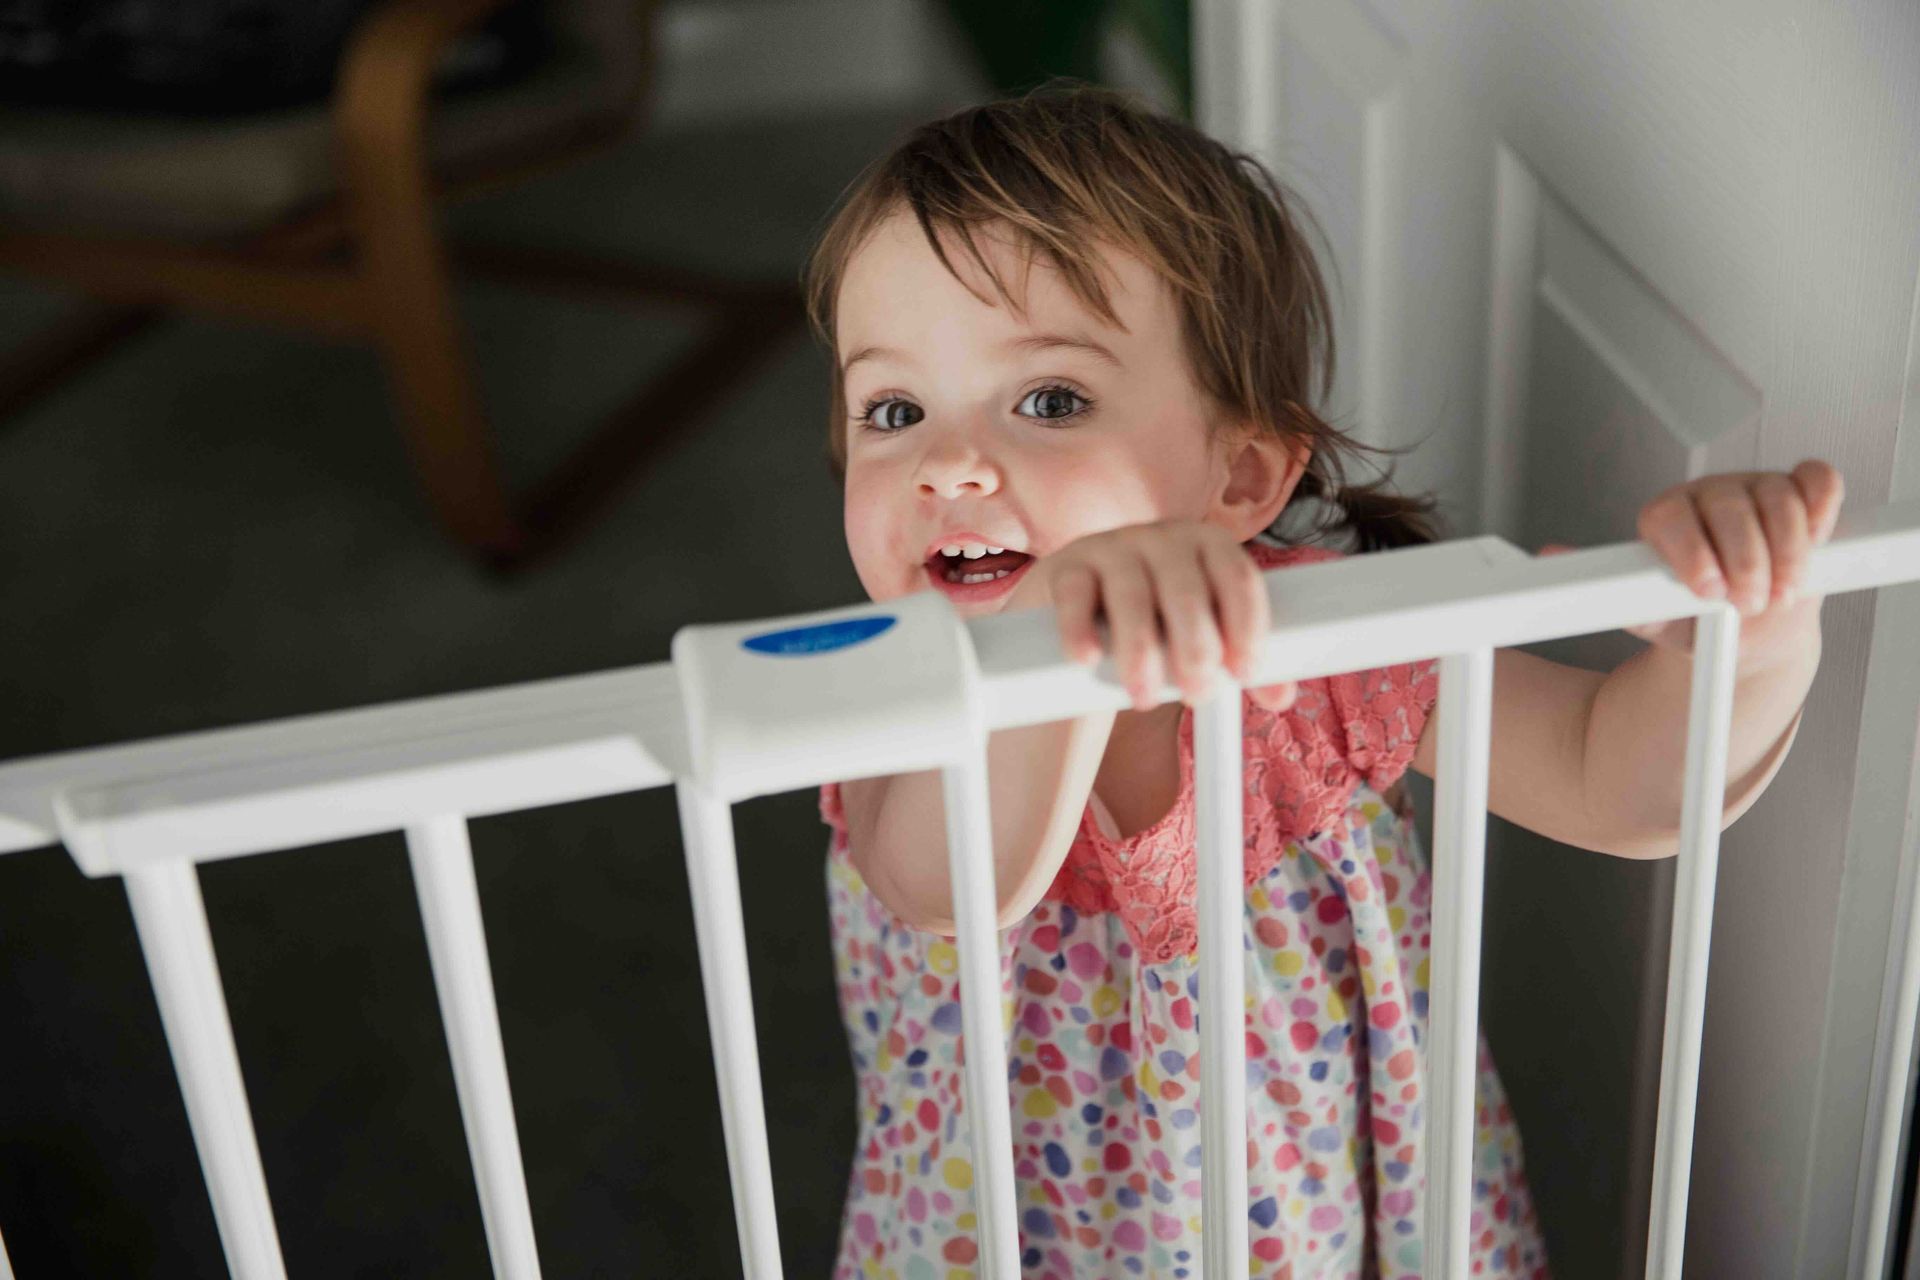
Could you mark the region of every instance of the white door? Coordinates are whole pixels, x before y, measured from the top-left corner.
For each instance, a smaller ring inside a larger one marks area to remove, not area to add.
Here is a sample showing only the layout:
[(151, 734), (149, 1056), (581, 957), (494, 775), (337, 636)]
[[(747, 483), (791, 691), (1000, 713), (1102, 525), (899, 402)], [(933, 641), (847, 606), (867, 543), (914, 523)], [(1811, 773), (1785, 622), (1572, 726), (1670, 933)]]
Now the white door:
[[(1326, 234), (1338, 277), (1336, 420), (1371, 445), (1420, 445), (1395, 463), (1400, 488), (1440, 493), (1452, 536), (1494, 532), (1525, 548), (1634, 539), (1638, 508), (1667, 484), (1711, 471), (1778, 468), (1820, 455), (1844, 471), (1851, 508), (1920, 496), (1920, 7), (1911, 0), (1425, 0), (1197, 0), (1196, 31), (1201, 125), (1259, 154), (1303, 197)], [(1867, 1269), (1873, 1224), (1855, 1202), (1878, 1157), (1867, 1102), (1879, 1073), (1902, 1071), (1877, 1039), (1911, 784), (1920, 615), (1910, 591), (1899, 599), (1851, 595), (1826, 604), (1824, 664), (1791, 757), (1761, 802), (1723, 838), (1688, 1227), (1687, 1275), (1832, 1277)], [(1518, 1117), (1556, 1277), (1642, 1275), (1672, 864), (1627, 862), (1555, 844), (1496, 820), (1490, 827), (1483, 1019)], [(1640, 646), (1620, 633), (1539, 647), (1556, 659), (1607, 668)]]

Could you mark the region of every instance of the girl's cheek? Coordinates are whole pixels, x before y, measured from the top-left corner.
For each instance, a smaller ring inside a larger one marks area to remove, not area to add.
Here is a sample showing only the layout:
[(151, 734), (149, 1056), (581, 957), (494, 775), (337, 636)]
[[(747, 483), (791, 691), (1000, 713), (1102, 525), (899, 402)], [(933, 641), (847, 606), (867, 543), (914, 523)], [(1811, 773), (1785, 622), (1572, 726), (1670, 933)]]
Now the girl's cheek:
[(893, 545), (892, 521), (884, 503), (880, 502), (865, 478), (850, 473), (844, 495), (844, 529), (850, 558), (870, 598), (881, 599), (900, 592), (902, 585), (890, 579), (898, 577), (900, 554)]

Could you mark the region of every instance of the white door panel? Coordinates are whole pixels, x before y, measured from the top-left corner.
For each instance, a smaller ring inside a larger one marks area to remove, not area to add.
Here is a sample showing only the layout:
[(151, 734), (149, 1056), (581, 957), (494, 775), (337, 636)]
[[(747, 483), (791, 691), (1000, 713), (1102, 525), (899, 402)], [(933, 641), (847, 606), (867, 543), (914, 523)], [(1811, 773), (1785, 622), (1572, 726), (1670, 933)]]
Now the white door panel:
[[(1893, 466), (1908, 384), (1920, 253), (1920, 7), (1907, 0), (1752, 4), (1721, 0), (1429, 0), (1198, 0), (1196, 44), (1203, 126), (1257, 152), (1306, 203), (1326, 236), (1339, 361), (1330, 417), (1367, 444), (1420, 447), (1393, 463), (1399, 488), (1439, 493), (1452, 536), (1494, 531), (1525, 547), (1634, 538), (1637, 510), (1663, 487), (1711, 471), (1788, 468), (1805, 456), (1827, 457), (1846, 474), (1850, 505), (1920, 496)], [(1862, 721), (1863, 700), (1915, 696), (1884, 657), (1868, 682), (1873, 601), (1849, 595), (1826, 605), (1824, 663), (1792, 755), (1761, 802), (1724, 835), (1689, 1214), (1688, 1274), (1840, 1276), (1858, 1249), (1855, 1207), (1900, 851), (1891, 841), (1848, 842), (1858, 758), (1898, 744), (1912, 717)], [(1619, 861), (1555, 844), (1496, 820), (1490, 825), (1484, 1019), (1516, 1111), (1557, 1277), (1642, 1273), (1671, 866)], [(1539, 647), (1558, 660), (1608, 668), (1640, 645), (1619, 633)]]
[(1350, 354), (1336, 364), (1336, 388), (1326, 407), (1332, 419), (1369, 444), (1385, 443), (1376, 433), (1387, 419), (1388, 371), (1402, 364), (1395, 344), (1402, 330), (1389, 313), (1388, 283), (1404, 274), (1394, 264), (1401, 242), (1385, 216), (1405, 203), (1397, 184), (1404, 171), (1402, 148), (1407, 129), (1405, 79), (1408, 61), (1397, 40), (1362, 9), (1343, 4), (1304, 4), (1282, 9), (1278, 117), (1288, 128), (1283, 144), (1298, 161), (1286, 178), (1305, 196), (1331, 248), (1331, 261), (1323, 259), (1335, 315), (1336, 350)]

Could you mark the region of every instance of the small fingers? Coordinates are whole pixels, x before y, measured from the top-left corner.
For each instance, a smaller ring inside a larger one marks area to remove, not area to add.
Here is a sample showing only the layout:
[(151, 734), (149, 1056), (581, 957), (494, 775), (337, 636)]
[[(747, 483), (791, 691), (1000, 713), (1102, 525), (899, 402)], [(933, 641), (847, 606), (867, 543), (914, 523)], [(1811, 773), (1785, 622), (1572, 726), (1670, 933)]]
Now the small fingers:
[(1177, 543), (1145, 553), (1146, 575), (1154, 584), (1154, 598), (1160, 609), (1160, 627), (1167, 643), (1167, 677), (1191, 703), (1204, 698), (1213, 682), (1213, 670), (1219, 666), (1219, 629), (1213, 620), (1213, 602), (1200, 567), (1200, 554), (1190, 543)]
[(1837, 522), (1844, 497), (1844, 480), (1840, 472), (1829, 463), (1819, 459), (1807, 459), (1796, 465), (1789, 477), (1798, 488), (1806, 505), (1810, 535), (1813, 545), (1822, 545), (1829, 539)]
[(1263, 577), (1251, 557), (1239, 544), (1227, 539), (1209, 541), (1202, 546), (1202, 558), (1219, 621), (1224, 663), (1238, 681), (1250, 679), (1253, 661), (1270, 625), (1270, 607)]
[(1771, 556), (1771, 592), (1768, 604), (1791, 602), (1804, 578), (1810, 544), (1808, 509), (1799, 489), (1789, 476), (1779, 473), (1768, 473), (1755, 481), (1753, 494)]
[(1694, 491), (1694, 502), (1728, 586), (1728, 599), (1745, 615), (1763, 610), (1771, 593), (1771, 557), (1753, 495), (1744, 482), (1730, 482), (1724, 485), (1702, 486)]
[(1202, 566), (1200, 549), (1191, 542), (1175, 541), (1143, 553), (1154, 589), (1166, 642), (1169, 677), (1190, 704), (1200, 702), (1209, 692), (1222, 659), (1222, 641), (1214, 613), (1212, 595)]
[(1116, 668), (1136, 710), (1143, 711), (1153, 706), (1152, 695), (1163, 682), (1162, 650), (1153, 586), (1145, 566), (1135, 555), (1121, 553), (1104, 563), (1101, 573), (1101, 598), (1108, 625)]
[(1097, 663), (1103, 651), (1096, 622), (1100, 596), (1099, 579), (1090, 566), (1076, 563), (1060, 567), (1048, 585), (1054, 606), (1063, 650), (1070, 660), (1089, 665)]
[[(1064, 652), (1075, 661), (1097, 662), (1103, 646), (1111, 655), (1117, 680), (1127, 689), (1134, 711), (1146, 711), (1156, 704), (1169, 682), (1191, 706), (1211, 695), (1223, 665), (1240, 684), (1248, 680), (1271, 621), (1265, 581), (1247, 550), (1224, 531), (1208, 526), (1181, 528), (1169, 523), (1108, 533), (1076, 553), (1076, 563), (1059, 565), (1050, 584)], [(1282, 711), (1294, 704), (1298, 687), (1291, 681), (1249, 691), (1259, 706)], [(1096, 620), (1104, 615), (1107, 642), (1103, 645)]]
[[(1264, 577), (1243, 546), (1226, 539), (1208, 542), (1204, 553), (1221, 622), (1226, 665), (1237, 681), (1250, 680), (1260, 644), (1271, 627), (1271, 608)], [(1246, 694), (1257, 706), (1279, 712), (1293, 706), (1298, 690), (1292, 681), (1247, 688)]]
[(1683, 583), (1703, 597), (1718, 598), (1725, 595), (1726, 587), (1715, 552), (1692, 501), (1684, 487), (1675, 487), (1655, 498), (1642, 509), (1638, 522), (1640, 535), (1666, 562)]
[(1789, 473), (1755, 472), (1713, 476), (1670, 488), (1641, 510), (1639, 533), (1695, 593), (1712, 599), (1723, 595), (1745, 615), (1758, 614), (1775, 604), (1792, 602), (1804, 594), (1810, 550), (1829, 539), (1838, 520), (1845, 487), (1839, 471), (1821, 459), (1805, 459)]

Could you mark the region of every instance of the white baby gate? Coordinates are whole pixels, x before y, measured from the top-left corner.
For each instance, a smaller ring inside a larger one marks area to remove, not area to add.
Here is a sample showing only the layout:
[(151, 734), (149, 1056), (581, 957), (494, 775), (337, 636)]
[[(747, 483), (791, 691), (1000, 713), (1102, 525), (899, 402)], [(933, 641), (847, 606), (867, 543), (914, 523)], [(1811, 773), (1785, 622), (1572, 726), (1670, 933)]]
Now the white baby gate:
[[(985, 754), (987, 732), (1130, 705), (1110, 672), (1068, 663), (1044, 611), (959, 621), (941, 596), (929, 594), (779, 621), (682, 630), (669, 663), (37, 758), (0, 766), (0, 853), (63, 843), (86, 875), (124, 877), (227, 1260), (236, 1277), (284, 1277), (284, 1267), (197, 879), (198, 862), (404, 829), (495, 1274), (507, 1278), (540, 1274), (467, 835), (468, 818), (673, 783), (677, 788), (742, 1257), (748, 1277), (779, 1277), (780, 1265), (730, 806), (752, 796), (855, 777), (940, 767), (944, 776), (962, 991), (967, 1121), (972, 1125), (980, 1268), (989, 1280), (1020, 1275), (1011, 1132), (1000, 1004)], [(1730, 605), (1698, 599), (1636, 541), (1537, 559), (1496, 537), (1479, 537), (1267, 572), (1275, 629), (1254, 663), (1255, 685), (1439, 657), (1429, 1076), (1425, 1274), (1432, 1279), (1467, 1275), (1487, 765), (1493, 649), (1684, 616), (1698, 618), (1658, 1114), (1647, 1274), (1679, 1276), (1739, 617)], [(1248, 1274), (1239, 689), (1227, 684), (1195, 714), (1202, 1054), (1203, 1275), (1233, 1278)], [(1920, 503), (1851, 514), (1811, 559), (1804, 588), (1823, 596), (1920, 580)], [(1919, 972), (1903, 993), (1892, 1061), (1908, 1062)], [(1907, 1074), (1891, 1071), (1876, 1115), (1901, 1114)], [(1880, 1160), (1874, 1193), (1881, 1223), (1894, 1194), (1892, 1162)]]

